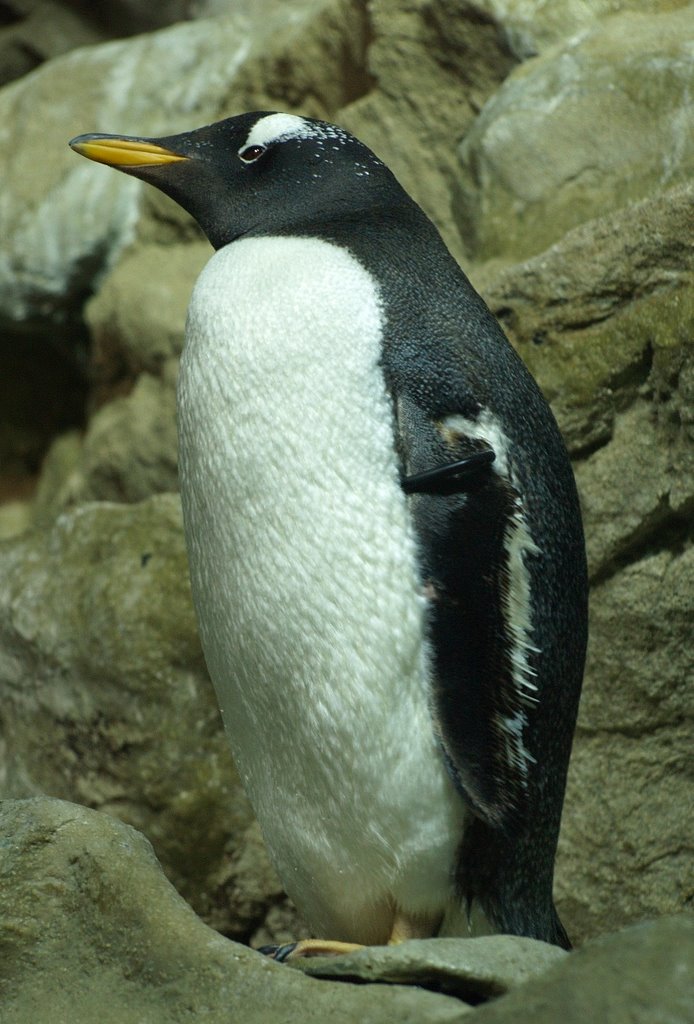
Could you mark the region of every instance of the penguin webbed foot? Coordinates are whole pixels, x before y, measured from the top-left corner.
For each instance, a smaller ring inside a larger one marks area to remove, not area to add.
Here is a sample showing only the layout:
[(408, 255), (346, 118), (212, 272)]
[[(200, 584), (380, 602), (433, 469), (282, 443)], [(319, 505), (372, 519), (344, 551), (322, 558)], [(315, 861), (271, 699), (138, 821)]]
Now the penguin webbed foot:
[(464, 492), (484, 474), (495, 460), (495, 452), (491, 449), (485, 449), (468, 455), (464, 458), (414, 475), (401, 477), (401, 486), (406, 494), (419, 493), (447, 495)]
[(305, 939), (300, 941), (278, 945), (266, 945), (259, 948), (258, 952), (278, 962), (283, 963), (302, 958), (326, 956), (338, 956), (361, 950), (364, 947), (360, 944), (351, 943), (333, 940), (311, 939)]

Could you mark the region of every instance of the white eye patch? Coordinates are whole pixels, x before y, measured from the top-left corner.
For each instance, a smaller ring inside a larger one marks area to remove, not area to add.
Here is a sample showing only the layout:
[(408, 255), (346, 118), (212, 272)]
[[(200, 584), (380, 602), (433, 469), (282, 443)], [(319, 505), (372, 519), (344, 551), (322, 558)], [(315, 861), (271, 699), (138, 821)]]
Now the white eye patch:
[(314, 124), (297, 115), (282, 113), (263, 116), (256, 122), (239, 151), (239, 156), (245, 160), (248, 151), (257, 147), (267, 148), (272, 144), (293, 138), (302, 139), (314, 139), (346, 142), (351, 137), (346, 132), (336, 126)]

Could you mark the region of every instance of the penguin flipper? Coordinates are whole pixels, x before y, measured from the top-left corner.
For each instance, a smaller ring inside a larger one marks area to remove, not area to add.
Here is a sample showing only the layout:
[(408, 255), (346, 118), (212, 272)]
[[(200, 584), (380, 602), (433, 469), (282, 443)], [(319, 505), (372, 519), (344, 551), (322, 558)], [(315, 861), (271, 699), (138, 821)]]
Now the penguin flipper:
[[(412, 454), (418, 470), (424, 456), (429, 463), (445, 454), (444, 471), (452, 456), (477, 467), (452, 493), (444, 472), (438, 492), (421, 489), (409, 498), (418, 537), (424, 593), (429, 598), (429, 636), (433, 666), (434, 706), (445, 761), (458, 788), (479, 817), (493, 827), (511, 833), (525, 805), (528, 775), (534, 758), (525, 745), (527, 717), (535, 698), (530, 589), (527, 561), (539, 552), (530, 535), (521, 492), (509, 471), (507, 458), (500, 459), (494, 449), (495, 438), (447, 428), (443, 442), (440, 423), (422, 422), (422, 413), (417, 424), (400, 422), (402, 450)], [(430, 469), (405, 478), (431, 477)], [(408, 426), (416, 432), (407, 436)]]

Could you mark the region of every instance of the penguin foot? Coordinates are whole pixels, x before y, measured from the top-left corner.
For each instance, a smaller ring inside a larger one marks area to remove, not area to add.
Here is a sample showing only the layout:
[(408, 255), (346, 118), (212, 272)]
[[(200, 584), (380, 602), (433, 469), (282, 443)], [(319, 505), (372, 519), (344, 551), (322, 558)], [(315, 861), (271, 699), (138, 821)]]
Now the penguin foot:
[(306, 939), (282, 945), (267, 945), (259, 948), (258, 952), (268, 956), (278, 962), (282, 963), (301, 958), (325, 956), (338, 956), (364, 949), (363, 945), (332, 940)]

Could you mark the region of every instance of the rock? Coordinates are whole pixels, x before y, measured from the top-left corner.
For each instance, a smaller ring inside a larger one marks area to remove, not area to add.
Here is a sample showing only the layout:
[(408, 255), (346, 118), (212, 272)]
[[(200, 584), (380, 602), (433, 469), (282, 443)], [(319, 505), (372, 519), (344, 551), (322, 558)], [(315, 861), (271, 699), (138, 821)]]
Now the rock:
[(394, 0), (374, 0), (369, 5), (371, 43), (368, 53), (368, 67), (373, 79), (367, 94), (339, 112), (339, 122), (369, 145), (389, 165), (401, 183), (435, 221), (452, 252), (458, 257), (464, 252), (455, 218), (451, 215), (451, 187), (459, 172), (455, 146), (486, 101), (494, 92), (517, 61), (508, 46), (502, 24), (487, 10), (488, 4), (455, 0), (428, 0), (424, 4)]
[(545, 974), (512, 991), (502, 998), (477, 1009), (474, 1024), (502, 1024), (527, 1020), (539, 1024), (583, 1024), (587, 1021), (604, 1021), (610, 1024), (691, 1024), (694, 1017), (694, 916), (681, 914), (656, 921), (650, 921), (595, 941), (552, 966)]
[(77, 47), (97, 43), (105, 37), (76, 12), (72, 11), (63, 4), (42, 0), (5, 0), (0, 11), (0, 86), (5, 84), (31, 71), (45, 61)]
[[(654, 416), (654, 403), (640, 399), (615, 418), (611, 441), (577, 466), (576, 475), (583, 508), (590, 576), (596, 581), (635, 559), (652, 544), (661, 546), (680, 543), (694, 508), (694, 431), (657, 422)], [(694, 369), (694, 348), (690, 347), (689, 358)]]
[(175, 384), (179, 360), (173, 358), (164, 367), (161, 378), (145, 373), (140, 375), (129, 393), (106, 404), (92, 418), (84, 438), (72, 433), (59, 438), (47, 455), (33, 507), (32, 518), (34, 524), (48, 526), (61, 511), (91, 501), (137, 502), (156, 494), (176, 491), (178, 487)]
[(502, 26), (510, 49), (519, 60), (524, 60), (546, 50), (550, 44), (566, 40), (594, 27), (597, 22), (619, 11), (662, 13), (687, 5), (689, 0), (626, 0), (565, 0), (561, 3), (548, 4), (546, 0), (482, 0), (480, 5), (496, 18)]
[[(239, 910), (245, 901), (233, 880), (218, 892), (220, 907), (213, 907), (211, 893), (252, 820), (252, 813), (238, 784), (198, 642), (190, 595), (178, 497), (164, 495), (136, 506), (88, 504), (61, 515), (50, 530), (30, 533), (0, 546), (0, 688), (2, 694), (0, 796), (10, 798), (43, 793), (71, 799), (116, 815), (147, 833), (177, 888), (196, 905), (204, 906), (229, 933), (244, 936), (261, 922), (256, 891), (270, 870), (263, 851), (256, 851), (256, 880), (245, 875), (255, 893), (246, 919)], [(236, 917), (231, 921), (227, 903), (233, 893)]]
[(194, 282), (213, 251), (209, 243), (205, 240), (192, 244), (145, 244), (128, 251), (105, 279), (98, 293), (86, 306), (85, 315), (92, 339), (91, 360), (94, 399), (99, 405), (142, 373), (161, 375), (168, 360), (179, 355), (182, 348), (186, 311)]
[(396, 946), (368, 947), (358, 952), (338, 957), (326, 957), (297, 961), (292, 965), (312, 976), (327, 979), (416, 985), (453, 995), (474, 1005), (494, 999), (545, 972), (550, 966), (568, 955), (559, 948), (537, 940), (504, 935), (474, 937), (411, 940)]
[(156, 493), (178, 490), (175, 385), (178, 361), (173, 359), (161, 380), (146, 373), (141, 374), (130, 394), (106, 404), (92, 419), (84, 441), (80, 465), (85, 480), (74, 500), (104, 500), (137, 502)]
[(29, 1024), (46, 1021), (92, 1024), (97, 1019), (105, 1024), (172, 1024), (192, 1020), (223, 1024), (235, 1019), (246, 1024), (333, 1022), (337, 1024), (390, 1024), (393, 1020), (421, 1024), (453, 1024), (467, 1014), (466, 1006), (447, 996), (404, 987), (321, 984), (226, 939), (204, 925), (164, 878), (148, 843), (137, 832), (105, 815), (58, 800), (6, 801), (0, 808), (0, 877), (0, 996), (3, 1024)]
[(673, 385), (662, 376), (680, 375), (680, 363), (690, 349), (694, 320), (694, 250), (687, 239), (694, 233), (694, 187), (686, 184), (573, 230), (543, 254), (500, 272), (491, 266), (471, 275), (550, 401), (569, 449), (575, 456), (603, 444), (611, 437), (616, 412), (632, 403), (653, 369), (654, 384), (664, 395)]
[(694, 167), (694, 136), (686, 129), (694, 72), (690, 49), (694, 5), (655, 15), (624, 13), (608, 19), (515, 69), (484, 109), (460, 145), (461, 167), (454, 210), (469, 259), (483, 260), (495, 257), (518, 260), (540, 253), (572, 227), (690, 178)]
[(694, 893), (694, 862), (691, 839), (691, 720), (693, 715), (691, 625), (694, 620), (694, 547), (680, 552), (681, 542), (676, 538), (672, 549), (651, 553), (595, 586), (592, 592), (589, 657), (571, 766), (557, 863), (556, 890), (558, 909), (575, 941), (643, 918), (688, 908)]

